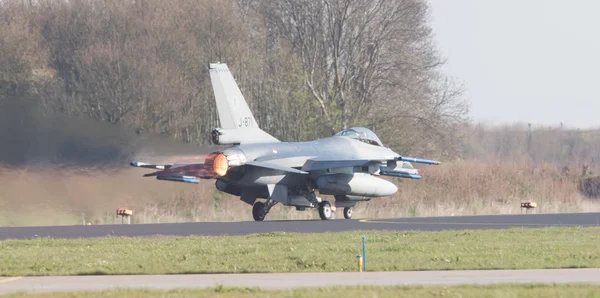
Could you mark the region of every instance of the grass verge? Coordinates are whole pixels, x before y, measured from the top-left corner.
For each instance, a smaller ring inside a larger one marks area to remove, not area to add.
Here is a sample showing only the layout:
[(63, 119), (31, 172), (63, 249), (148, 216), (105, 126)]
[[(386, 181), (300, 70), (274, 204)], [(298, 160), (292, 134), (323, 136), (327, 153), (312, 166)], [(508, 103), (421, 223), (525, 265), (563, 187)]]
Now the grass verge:
[(36, 294), (14, 294), (7, 297), (42, 297), (46, 298), (63, 297), (182, 297), (240, 297), (244, 298), (261, 297), (338, 297), (342, 295), (347, 298), (358, 297), (458, 297), (466, 298), (471, 297), (596, 297), (600, 297), (600, 286), (566, 284), (564, 285), (505, 285), (483, 286), (433, 286), (429, 287), (415, 286), (383, 287), (340, 287), (285, 290), (269, 290), (234, 288), (219, 288), (200, 290), (180, 290), (166, 291), (144, 290), (111, 290), (96, 292), (52, 293)]
[(233, 273), (260, 272), (326, 272), (357, 271), (356, 255), (361, 251), (361, 236), (365, 234), (367, 243), (367, 270), (372, 271), (484, 269), (564, 268), (575, 267), (600, 267), (600, 228), (562, 228), (455, 231), (425, 232), (353, 232), (310, 234), (289, 234), (279, 233), (242, 236), (210, 236), (130, 238), (125, 237), (67, 240), (61, 239), (10, 240), (0, 241), (0, 276), (59, 275), (113, 274)]

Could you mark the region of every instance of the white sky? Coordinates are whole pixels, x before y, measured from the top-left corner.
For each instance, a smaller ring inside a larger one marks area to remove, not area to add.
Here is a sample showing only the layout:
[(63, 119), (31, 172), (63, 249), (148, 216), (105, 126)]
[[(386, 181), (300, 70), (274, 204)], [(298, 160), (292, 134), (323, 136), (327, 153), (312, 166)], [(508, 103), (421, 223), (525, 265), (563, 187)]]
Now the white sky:
[(447, 61), (443, 71), (465, 85), (467, 99), (471, 102), (470, 116), (472, 120), (500, 124), (515, 122), (528, 122), (545, 125), (557, 125), (562, 122), (569, 127), (587, 128), (600, 126), (600, 0), (429, 0), (431, 8), (431, 22), (438, 47)]

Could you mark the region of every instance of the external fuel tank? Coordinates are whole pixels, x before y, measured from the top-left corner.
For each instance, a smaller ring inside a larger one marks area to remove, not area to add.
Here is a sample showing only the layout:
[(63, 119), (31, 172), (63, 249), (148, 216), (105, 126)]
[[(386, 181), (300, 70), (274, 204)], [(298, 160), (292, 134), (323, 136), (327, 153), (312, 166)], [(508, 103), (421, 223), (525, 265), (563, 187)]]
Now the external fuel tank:
[(397, 192), (398, 188), (392, 183), (386, 180), (364, 173), (347, 174), (339, 173), (337, 174), (323, 175), (316, 180), (316, 186), (321, 194), (334, 195), (350, 195), (370, 197), (378, 197), (389, 196)]

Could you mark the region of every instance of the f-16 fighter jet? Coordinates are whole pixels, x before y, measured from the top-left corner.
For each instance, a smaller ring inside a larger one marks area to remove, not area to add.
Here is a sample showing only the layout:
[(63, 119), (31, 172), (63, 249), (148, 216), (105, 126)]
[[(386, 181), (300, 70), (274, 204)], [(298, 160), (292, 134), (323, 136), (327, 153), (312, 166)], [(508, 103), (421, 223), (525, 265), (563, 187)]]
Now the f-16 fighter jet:
[[(218, 190), (238, 197), (244, 202), (252, 206), (253, 219), (263, 221), (272, 207), (278, 203), (301, 210), (316, 208), (322, 220), (330, 220), (336, 208), (344, 208), (344, 218), (351, 219), (352, 208), (359, 202), (392, 195), (398, 190), (395, 184), (379, 177), (388, 176), (415, 179), (422, 179), (417, 170), (410, 163), (438, 165), (437, 161), (405, 157), (384, 146), (378, 137), (369, 129), (362, 127), (352, 127), (339, 132), (333, 136), (306, 142), (282, 142), (261, 129), (257, 123), (226, 64), (209, 62), (209, 70), (221, 127), (211, 131), (213, 143), (229, 147), (210, 153), (203, 163), (173, 164), (151, 164), (140, 162), (131, 162), (131, 166), (158, 169), (160, 170), (143, 176), (153, 176), (161, 180), (196, 183), (201, 179), (214, 179)], [(335, 199), (334, 205), (316, 195), (316, 191), (320, 195), (332, 195)]]

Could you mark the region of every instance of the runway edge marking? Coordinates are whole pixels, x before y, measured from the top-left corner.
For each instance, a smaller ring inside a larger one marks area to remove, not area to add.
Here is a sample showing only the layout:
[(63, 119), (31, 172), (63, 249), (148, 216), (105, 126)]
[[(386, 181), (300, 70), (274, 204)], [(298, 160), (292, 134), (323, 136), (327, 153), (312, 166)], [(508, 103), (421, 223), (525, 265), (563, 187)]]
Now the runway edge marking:
[(0, 284), (6, 283), (22, 279), (24, 277), (20, 276), (16, 276), (18, 277), (12, 277), (4, 279), (2, 279), (0, 280)]
[(390, 221), (374, 219), (362, 219), (358, 222), (368, 223), (391, 224), (422, 224), (431, 225), (435, 224), (446, 225), (470, 225), (493, 226), (512, 226), (516, 227), (523, 226), (535, 226), (548, 227), (553, 226), (576, 227), (596, 227), (600, 225), (594, 224), (571, 224), (551, 223), (547, 224), (541, 223), (487, 223), (483, 222), (479, 223), (471, 222), (436, 222), (414, 221)]

